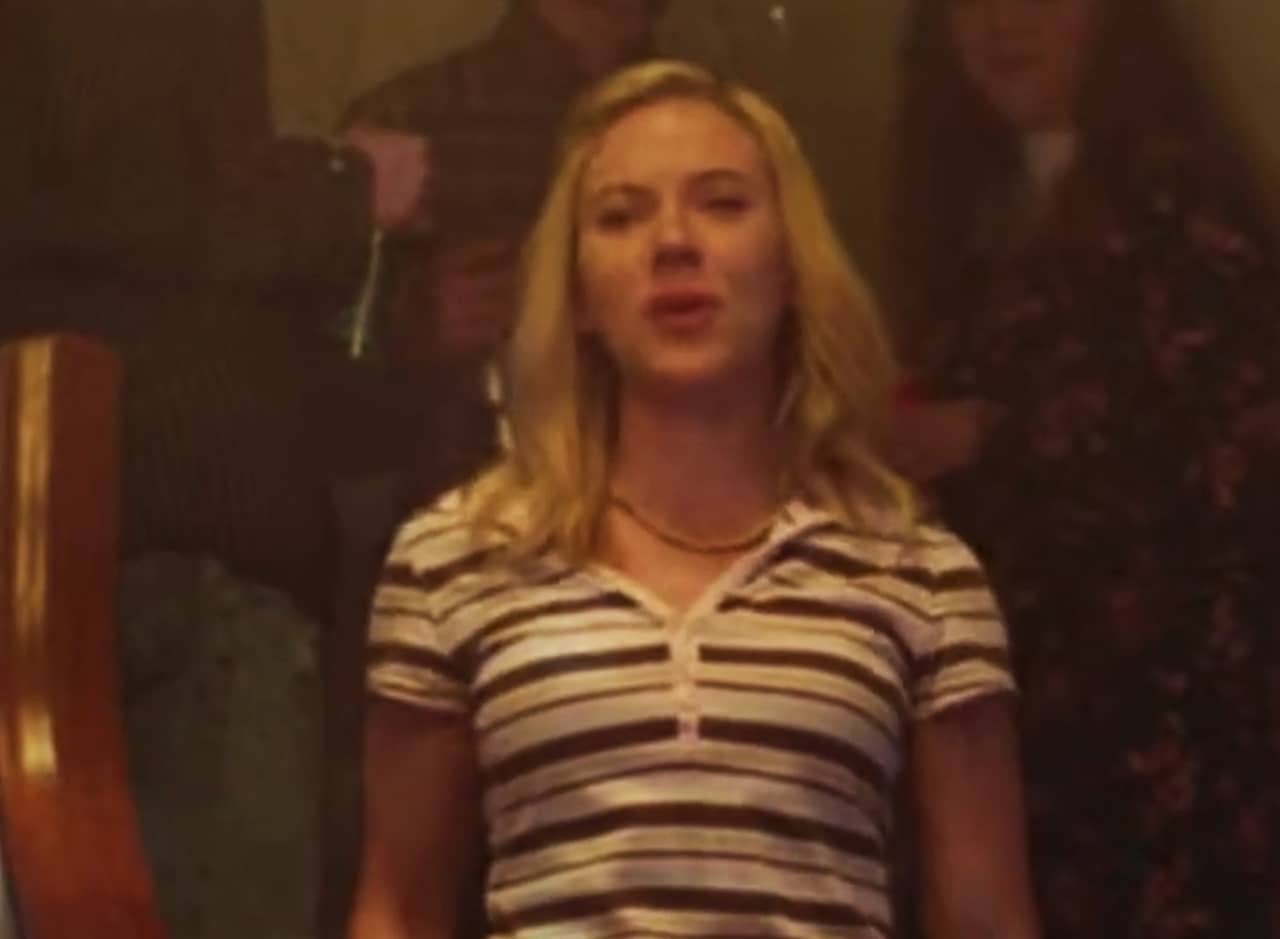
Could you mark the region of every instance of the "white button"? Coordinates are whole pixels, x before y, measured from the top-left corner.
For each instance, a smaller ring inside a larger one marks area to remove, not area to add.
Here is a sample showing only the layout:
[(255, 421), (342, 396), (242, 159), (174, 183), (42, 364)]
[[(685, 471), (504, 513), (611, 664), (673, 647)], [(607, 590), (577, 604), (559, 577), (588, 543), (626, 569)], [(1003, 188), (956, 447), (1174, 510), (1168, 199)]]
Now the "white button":
[(678, 717), (678, 735), (681, 740), (688, 741), (695, 739), (698, 734), (698, 720), (695, 714), (687, 713), (681, 713)]

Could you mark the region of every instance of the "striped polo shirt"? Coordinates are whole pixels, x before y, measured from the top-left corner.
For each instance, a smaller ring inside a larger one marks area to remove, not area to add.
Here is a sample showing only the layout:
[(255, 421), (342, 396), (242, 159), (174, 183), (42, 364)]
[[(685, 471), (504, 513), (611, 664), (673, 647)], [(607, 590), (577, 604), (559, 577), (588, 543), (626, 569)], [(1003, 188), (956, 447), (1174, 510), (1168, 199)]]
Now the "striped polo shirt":
[(733, 563), (690, 609), (677, 612), (635, 581), (603, 566), (570, 564), (550, 550), (518, 567), (497, 563), (473, 540), (453, 501), (412, 517), (399, 533), (375, 597), (370, 636), (370, 688), (375, 695), (466, 717), (473, 729), (482, 774), (491, 863), (485, 896), (493, 939), (605, 939), (609, 937), (856, 939), (893, 936), (888, 866), (894, 793), (910, 725), (973, 698), (1012, 690), (1005, 631), (982, 572), (968, 548), (942, 529), (921, 526), (895, 537), (859, 533), (830, 513), (795, 502), (783, 509), (765, 545)]

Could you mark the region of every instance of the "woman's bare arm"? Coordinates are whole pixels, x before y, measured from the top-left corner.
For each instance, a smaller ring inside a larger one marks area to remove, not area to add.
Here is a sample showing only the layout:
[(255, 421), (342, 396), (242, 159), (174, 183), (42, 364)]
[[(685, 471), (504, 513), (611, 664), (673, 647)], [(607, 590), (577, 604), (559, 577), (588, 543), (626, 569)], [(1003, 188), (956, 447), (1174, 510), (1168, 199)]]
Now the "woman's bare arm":
[(379, 699), (371, 704), (366, 731), (365, 776), (365, 827), (362, 866), (349, 932), (350, 939), (453, 939), (460, 912), (460, 902), (482, 856), (483, 825), (481, 819), (480, 787), (470, 723), (465, 717), (423, 711)]
[(923, 917), (929, 939), (1035, 939), (1039, 936), (1030, 882), (1026, 842), (1024, 802), (1010, 696), (998, 695), (963, 704), (918, 724), (912, 756), (922, 876)]

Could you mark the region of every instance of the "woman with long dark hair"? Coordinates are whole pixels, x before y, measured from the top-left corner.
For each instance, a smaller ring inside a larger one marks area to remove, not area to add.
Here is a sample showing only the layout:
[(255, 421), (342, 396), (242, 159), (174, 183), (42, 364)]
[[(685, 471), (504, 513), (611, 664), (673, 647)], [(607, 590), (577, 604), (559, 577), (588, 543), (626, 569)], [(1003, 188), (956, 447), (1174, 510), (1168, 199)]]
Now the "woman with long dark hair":
[(980, 551), (1009, 618), (1017, 670), (1024, 685), (1023, 724), (1035, 870), (1048, 936), (1173, 938), (1274, 936), (1279, 819), (1275, 793), (1280, 677), (1274, 626), (1275, 388), (1280, 308), (1270, 246), (1241, 159), (1186, 62), (1162, 8), (1149, 0), (919, 0), (910, 29), (896, 234), (904, 344), (917, 371), (915, 396), (901, 417), (899, 452), (903, 466), (930, 487), (943, 517)]

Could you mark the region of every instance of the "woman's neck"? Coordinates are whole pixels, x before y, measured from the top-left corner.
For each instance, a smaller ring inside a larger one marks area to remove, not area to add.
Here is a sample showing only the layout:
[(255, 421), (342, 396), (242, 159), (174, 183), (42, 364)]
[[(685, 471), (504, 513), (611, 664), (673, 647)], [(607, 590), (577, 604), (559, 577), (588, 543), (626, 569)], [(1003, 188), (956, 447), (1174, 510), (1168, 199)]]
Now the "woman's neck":
[(1027, 180), (1036, 203), (1041, 206), (1047, 205), (1052, 199), (1059, 185), (1075, 163), (1078, 150), (1078, 134), (1072, 127), (1030, 131), (1023, 138), (1023, 154)]
[(1053, 214), (1062, 184), (1074, 165), (1078, 149), (1076, 132), (1069, 128), (1050, 128), (1027, 131), (1021, 136), (1022, 162), (1022, 175), (1012, 179), (1000, 202), (992, 202), (989, 213), (978, 218), (978, 243), (996, 256), (1021, 252), (1042, 234), (1046, 223)]
[(688, 536), (713, 541), (736, 536), (758, 524), (778, 508), (779, 447), (770, 409), (763, 407), (750, 411), (707, 408), (694, 411), (648, 400), (634, 400), (621, 404), (612, 485), (617, 493), (654, 520)]

